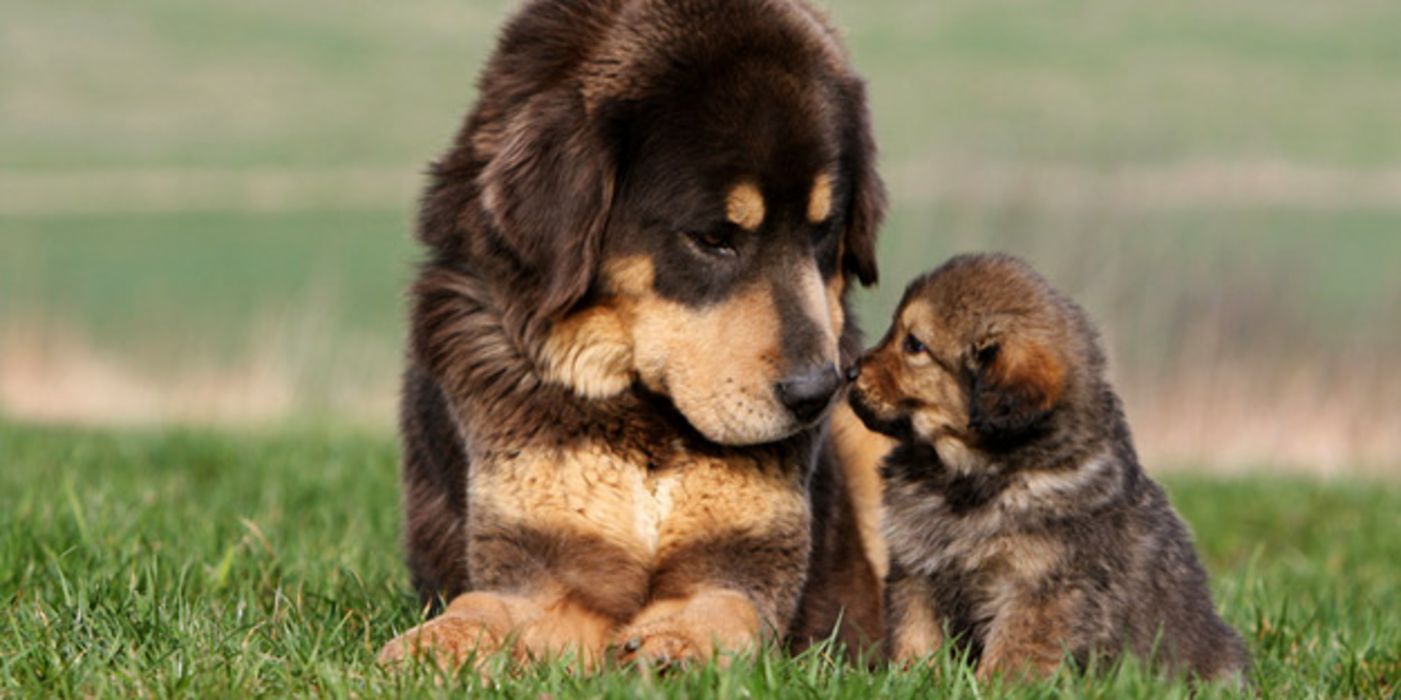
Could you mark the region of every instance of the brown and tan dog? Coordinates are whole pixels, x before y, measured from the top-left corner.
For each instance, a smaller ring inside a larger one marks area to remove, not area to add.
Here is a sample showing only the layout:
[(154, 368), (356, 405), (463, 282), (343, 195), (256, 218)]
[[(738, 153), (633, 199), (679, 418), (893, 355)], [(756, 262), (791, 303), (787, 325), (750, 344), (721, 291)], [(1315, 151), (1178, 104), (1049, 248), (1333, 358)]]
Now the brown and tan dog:
[(1126, 650), (1207, 679), (1238, 674), (1249, 664), (1241, 639), (1216, 614), (1188, 531), (1159, 487), (1140, 468), (1118, 398), (1108, 384), (1097, 335), (1083, 311), (1022, 262), (1004, 255), (960, 256), (910, 284), (886, 338), (860, 362), (849, 399), (867, 424), (902, 441), (884, 463), (886, 534), (893, 562), (887, 584), (888, 648), (895, 660), (908, 662), (936, 651), (950, 633), (968, 647), (982, 677), (1003, 671), (1049, 674), (1067, 653), (1080, 663)]
[(849, 283), (876, 281), (874, 241), (884, 204), (862, 85), (834, 33), (811, 7), (795, 0), (535, 0), (511, 19), (481, 79), (479, 100), (451, 148), (433, 168), (417, 230), (429, 253), (413, 286), (410, 349), (402, 403), (407, 556), (420, 595), (450, 601), (442, 615), (388, 643), (381, 658), (393, 663), (422, 650), (449, 666), (507, 648), (523, 659), (575, 653), (590, 665), (612, 647), (625, 659), (671, 661), (751, 648), (766, 639), (825, 637), (842, 615), (849, 643), (879, 630), (879, 556), (860, 537), (874, 534), (870, 499), (853, 500), (848, 468), (869, 497), (880, 445), (845, 406), (829, 410), (860, 344), (844, 304)]

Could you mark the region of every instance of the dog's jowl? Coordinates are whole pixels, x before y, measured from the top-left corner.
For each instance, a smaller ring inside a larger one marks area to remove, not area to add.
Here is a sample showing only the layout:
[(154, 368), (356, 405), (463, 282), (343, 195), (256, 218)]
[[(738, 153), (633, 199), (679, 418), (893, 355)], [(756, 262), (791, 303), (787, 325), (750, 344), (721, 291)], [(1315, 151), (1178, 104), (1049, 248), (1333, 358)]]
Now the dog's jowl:
[[(804, 3), (779, 0), (718, 0), (695, 2), (553, 0), (530, 2), (508, 23), (480, 81), (480, 98), (448, 152), (433, 166), (417, 229), (428, 255), (412, 288), (410, 349), (402, 405), (408, 558), (423, 598), (448, 602), (440, 616), (388, 643), (381, 656), (391, 663), (421, 650), (447, 666), (505, 651), (526, 659), (571, 654), (590, 666), (612, 648), (625, 660), (675, 661), (752, 648), (763, 640), (828, 634), (841, 616), (850, 642), (878, 630), (880, 552), (870, 545), (870, 499), (852, 498), (848, 485), (876, 460), (873, 439), (838, 401), (844, 368), (860, 347), (843, 302), (849, 284), (875, 282), (874, 239), (884, 206), (861, 82), (825, 20)], [(833, 414), (843, 429), (826, 430)]]

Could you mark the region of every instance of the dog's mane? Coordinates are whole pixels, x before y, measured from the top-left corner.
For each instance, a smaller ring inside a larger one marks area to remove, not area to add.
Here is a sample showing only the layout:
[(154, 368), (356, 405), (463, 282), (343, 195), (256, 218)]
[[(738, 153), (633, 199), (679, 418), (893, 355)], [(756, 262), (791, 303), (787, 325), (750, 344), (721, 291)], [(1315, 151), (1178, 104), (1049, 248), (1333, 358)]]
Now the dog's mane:
[[(564, 387), (546, 382), (542, 377), (540, 356), (530, 350), (542, 348), (548, 328), (512, 317), (526, 315), (528, 311), (501, 298), (497, 287), (459, 265), (434, 264), (424, 270), (413, 290), (420, 320), (411, 339), (412, 352), (435, 373), (449, 394), (469, 399), (463, 403), (482, 416), (490, 416), (490, 423), (530, 430), (552, 423), (574, 423), (584, 417), (581, 402)], [(474, 416), (461, 416), (475, 423)]]

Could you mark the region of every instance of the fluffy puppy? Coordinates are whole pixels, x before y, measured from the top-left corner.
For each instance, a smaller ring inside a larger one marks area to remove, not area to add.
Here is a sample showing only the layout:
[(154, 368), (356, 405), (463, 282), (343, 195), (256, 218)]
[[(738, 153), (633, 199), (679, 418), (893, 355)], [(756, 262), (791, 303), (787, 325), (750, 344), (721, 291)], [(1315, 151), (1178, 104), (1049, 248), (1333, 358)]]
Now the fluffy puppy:
[(903, 663), (932, 653), (949, 637), (966, 647), (982, 678), (1002, 672), (1050, 675), (1067, 653), (1080, 665), (1127, 651), (1205, 679), (1240, 674), (1249, 664), (1241, 638), (1217, 616), (1188, 530), (1160, 489), (1140, 467), (1118, 399), (1106, 380), (1104, 356), (1087, 315), (1020, 260), (1000, 255), (960, 256), (910, 284), (886, 338), (851, 370), (850, 404), (866, 424), (901, 441), (883, 463), (885, 524), (892, 562), (887, 582), (887, 650)]

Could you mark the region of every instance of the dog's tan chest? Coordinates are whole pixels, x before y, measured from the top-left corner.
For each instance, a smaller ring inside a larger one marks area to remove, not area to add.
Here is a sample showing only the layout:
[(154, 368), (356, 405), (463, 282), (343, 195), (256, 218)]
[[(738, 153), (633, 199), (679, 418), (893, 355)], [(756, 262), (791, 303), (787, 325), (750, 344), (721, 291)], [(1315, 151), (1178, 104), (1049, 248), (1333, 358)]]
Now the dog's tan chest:
[(668, 483), (649, 475), (646, 463), (639, 464), (603, 449), (578, 447), (554, 449), (530, 449), (481, 461), (473, 471), (469, 485), (469, 513), (472, 518), (492, 518), (496, 526), (518, 525), (568, 540), (572, 536), (600, 539), (637, 557), (656, 549), (658, 528), (667, 515)]
[(554, 535), (565, 540), (575, 537), (603, 541), (628, 553), (639, 562), (653, 562), (668, 550), (727, 531), (763, 531), (773, 522), (807, 517), (807, 505), (795, 472), (749, 460), (735, 461), (683, 453), (664, 464), (649, 464), (645, 457), (634, 457), (599, 445), (567, 448), (526, 450), (496, 458), (474, 469), (469, 486), (469, 518), (489, 518)]

